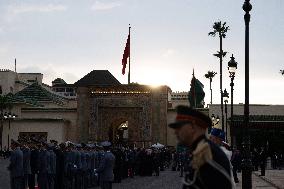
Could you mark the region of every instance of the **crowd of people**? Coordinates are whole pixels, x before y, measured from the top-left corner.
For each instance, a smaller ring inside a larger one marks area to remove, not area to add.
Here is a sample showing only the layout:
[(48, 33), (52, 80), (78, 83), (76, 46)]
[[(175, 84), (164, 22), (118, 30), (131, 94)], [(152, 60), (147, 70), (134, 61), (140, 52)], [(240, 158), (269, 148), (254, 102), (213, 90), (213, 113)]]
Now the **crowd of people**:
[(48, 143), (44, 141), (39, 141), (32, 138), (27, 140), (11, 140), (10, 164), (8, 168), (10, 172), (11, 185), (11, 189), (33, 189), (37, 186), (41, 189), (84, 189), (98, 187), (105, 189), (110, 188), (113, 182), (119, 183), (126, 178), (132, 178), (136, 175), (143, 176), (159, 176), (159, 172), (164, 170), (165, 167), (169, 166), (171, 159), (171, 152), (166, 148), (141, 148), (119, 147), (114, 147), (109, 143), (101, 143), (101, 145), (93, 144), (76, 144), (69, 141), (58, 145), (57, 141), (52, 140)]
[[(6, 150), (0, 154), (4, 157), (10, 156), (10, 164), (8, 168), (10, 172), (11, 189), (35, 189), (37, 185), (41, 189), (84, 189), (98, 187), (105, 189), (112, 189), (112, 182), (119, 183), (126, 178), (133, 178), (138, 175), (141, 176), (159, 176), (161, 171), (171, 167), (172, 171), (180, 171), (180, 176), (184, 178), (184, 189), (189, 188), (235, 188), (235, 183), (239, 182), (236, 172), (241, 171), (242, 155), (238, 149), (232, 149), (225, 141), (225, 132), (217, 128), (212, 128), (208, 139), (206, 135), (207, 128), (211, 125), (211, 119), (199, 112), (186, 106), (178, 106), (176, 121), (168, 126), (173, 128), (180, 144), (176, 149), (148, 147), (150, 148), (137, 148), (119, 145), (120, 146), (112, 146), (110, 142), (103, 142), (99, 144), (86, 144), (84, 143), (76, 144), (69, 141), (60, 144), (56, 141), (52, 140), (48, 143), (44, 140), (33, 138), (27, 138), (16, 141), (11, 139), (11, 152)], [(256, 172), (260, 166), (262, 176), (265, 176), (265, 170), (267, 155), (264, 147), (259, 151), (254, 149), (251, 154), (253, 167)], [(283, 155), (274, 152), (271, 157), (272, 161), (272, 168), (281, 168), (283, 161)], [(217, 184), (216, 180), (220, 180)]]

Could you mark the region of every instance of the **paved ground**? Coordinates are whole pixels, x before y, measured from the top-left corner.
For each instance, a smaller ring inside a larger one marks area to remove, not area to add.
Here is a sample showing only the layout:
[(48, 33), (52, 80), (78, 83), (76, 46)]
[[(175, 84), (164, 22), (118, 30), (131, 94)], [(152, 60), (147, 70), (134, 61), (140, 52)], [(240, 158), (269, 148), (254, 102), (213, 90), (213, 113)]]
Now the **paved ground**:
[[(178, 172), (175, 172), (167, 170), (160, 173), (159, 177), (154, 176), (150, 177), (141, 177), (137, 176), (133, 179), (126, 179), (119, 183), (113, 183), (113, 189), (150, 189), (154, 188), (159, 189), (176, 189), (181, 188), (181, 182), (182, 178), (180, 177)], [(259, 176), (260, 172), (255, 172), (252, 174), (253, 184), (253, 188), (263, 188), (267, 189), (284, 188), (284, 170), (266, 170), (266, 176), (264, 177)], [(0, 159), (0, 189), (10, 189), (9, 184), (9, 174), (6, 168), (8, 165), (8, 160)], [(241, 182), (236, 185), (239, 189), (242, 187), (241, 175), (240, 172), (238, 176)]]

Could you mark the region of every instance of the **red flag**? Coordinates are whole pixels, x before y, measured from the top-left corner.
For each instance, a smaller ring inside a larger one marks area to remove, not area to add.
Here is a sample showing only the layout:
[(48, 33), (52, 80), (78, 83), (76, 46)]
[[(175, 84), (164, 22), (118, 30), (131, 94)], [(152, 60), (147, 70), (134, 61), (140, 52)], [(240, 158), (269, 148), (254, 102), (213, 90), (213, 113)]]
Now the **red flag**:
[(130, 57), (130, 35), (128, 35), (127, 42), (125, 47), (123, 56), (122, 61), (123, 69), (122, 67), (122, 72), (123, 76), (125, 74), (125, 70), (127, 62), (127, 58)]

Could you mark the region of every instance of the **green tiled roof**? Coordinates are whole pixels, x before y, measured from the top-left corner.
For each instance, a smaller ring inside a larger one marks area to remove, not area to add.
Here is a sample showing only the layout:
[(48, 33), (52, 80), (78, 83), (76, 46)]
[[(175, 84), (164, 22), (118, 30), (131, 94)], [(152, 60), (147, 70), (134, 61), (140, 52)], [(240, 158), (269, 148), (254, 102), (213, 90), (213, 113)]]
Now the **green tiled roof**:
[(7, 93), (8, 102), (13, 104), (14, 103), (24, 103), (29, 104), (35, 106), (42, 106), (39, 104), (37, 103), (39, 102), (33, 101), (30, 99), (25, 99), (21, 97), (18, 97), (11, 93), (9, 93), (8, 95)]
[(33, 83), (33, 84), (25, 88), (14, 95), (13, 96), (13, 100), (15, 101), (26, 102), (34, 104), (40, 104), (40, 102), (53, 102), (57, 104), (63, 104), (63, 98), (57, 95), (50, 92), (37, 83)]

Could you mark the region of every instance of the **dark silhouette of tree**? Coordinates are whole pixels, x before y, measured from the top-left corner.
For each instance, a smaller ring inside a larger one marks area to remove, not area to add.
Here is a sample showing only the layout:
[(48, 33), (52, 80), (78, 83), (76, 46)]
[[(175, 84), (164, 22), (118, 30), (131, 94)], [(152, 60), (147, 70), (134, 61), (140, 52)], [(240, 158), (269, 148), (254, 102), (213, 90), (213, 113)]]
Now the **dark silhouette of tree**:
[(218, 21), (213, 24), (213, 31), (208, 33), (209, 36), (211, 36), (215, 37), (217, 33), (218, 34), (220, 41), (220, 49), (216, 54), (212, 54), (215, 56), (219, 58), (220, 60), (220, 87), (221, 105), (222, 123), (222, 130), (224, 130), (224, 122), (223, 105), (223, 97), (222, 92), (223, 94), (222, 83), (222, 58), (226, 56), (227, 52), (224, 52), (222, 48), (222, 39), (225, 38), (226, 38), (226, 33), (228, 32), (229, 28), (229, 26), (226, 26), (226, 22), (224, 22)]
[(284, 74), (284, 70), (280, 70), (280, 72), (283, 76)]
[(211, 86), (213, 77), (218, 73), (213, 71), (208, 71), (205, 75), (206, 78), (210, 80), (210, 90), (211, 96), (210, 100), (211, 98), (210, 104), (212, 104), (212, 90)]

